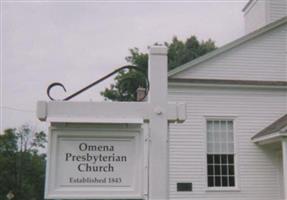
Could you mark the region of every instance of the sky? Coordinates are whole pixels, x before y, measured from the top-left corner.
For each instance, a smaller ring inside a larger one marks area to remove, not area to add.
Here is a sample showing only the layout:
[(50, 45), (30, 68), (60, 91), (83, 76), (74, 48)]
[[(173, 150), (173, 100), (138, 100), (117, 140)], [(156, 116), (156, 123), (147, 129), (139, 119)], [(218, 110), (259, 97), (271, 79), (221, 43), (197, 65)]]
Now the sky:
[[(187, 1), (77, 1), (11, 1), (1, 0), (1, 102), (0, 131), (9, 128), (16, 128), (27, 123), (39, 129), (46, 129), (47, 123), (38, 121), (35, 113), (37, 100), (49, 100), (46, 94), (46, 90), (49, 84), (55, 82), (62, 82), (67, 89), (67, 93), (56, 87), (52, 95), (60, 99), (80, 89), (107, 74), (117, 68), (126, 64), (125, 57), (129, 55), (129, 48), (138, 47), (142, 52), (147, 52), (147, 46), (157, 43), (170, 42), (175, 35), (182, 41), (192, 35), (196, 36), (201, 40), (206, 40), (210, 38), (216, 42), (219, 47), (244, 35), (244, 20), (242, 9), (248, 0), (231, 0), (219, 1), (215, 0)], [(99, 93), (112, 82), (112, 78), (106, 81), (75, 98), (74, 101), (104, 101)]]

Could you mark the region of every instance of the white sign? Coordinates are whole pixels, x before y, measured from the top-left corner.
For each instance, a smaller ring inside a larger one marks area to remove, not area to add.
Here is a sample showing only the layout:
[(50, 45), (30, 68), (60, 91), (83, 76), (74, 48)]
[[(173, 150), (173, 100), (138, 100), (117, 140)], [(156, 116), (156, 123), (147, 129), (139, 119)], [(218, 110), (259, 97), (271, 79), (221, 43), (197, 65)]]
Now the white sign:
[(125, 128), (121, 125), (111, 125), (94, 126), (89, 128), (77, 127), (67, 127), (63, 128), (56, 126), (50, 130), (48, 162), (47, 168), (46, 191), (46, 198), (76, 199), (101, 198), (143, 198), (144, 146), (143, 133), (139, 125), (129, 125), (134, 127)]
[[(46, 180), (45, 197), (55, 199), (155, 199), (159, 200), (168, 199), (168, 123), (185, 121), (186, 111), (184, 104), (172, 103), (168, 104), (167, 79), (167, 48), (163, 46), (154, 46), (150, 48), (149, 61), (149, 78), (150, 88), (147, 102), (94, 102), (40, 101), (37, 105), (37, 117), (42, 121), (48, 121), (52, 127), (49, 134), (49, 147)], [(96, 125), (101, 123), (106, 125)]]

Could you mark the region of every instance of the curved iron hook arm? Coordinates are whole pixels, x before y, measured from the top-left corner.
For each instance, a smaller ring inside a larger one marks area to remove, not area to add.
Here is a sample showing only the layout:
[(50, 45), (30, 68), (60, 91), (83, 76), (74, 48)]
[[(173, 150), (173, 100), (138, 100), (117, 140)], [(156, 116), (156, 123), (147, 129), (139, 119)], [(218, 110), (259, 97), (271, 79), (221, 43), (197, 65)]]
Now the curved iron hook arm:
[[(78, 95), (92, 87), (97, 84), (103, 81), (113, 75), (125, 69), (133, 69), (138, 71), (141, 72), (145, 79), (146, 85), (145, 95), (144, 96), (140, 101), (144, 99), (147, 95), (149, 90), (149, 82), (144, 70), (138, 67), (130, 65), (126, 65), (117, 69), (103, 77), (94, 82), (80, 90), (67, 97), (61, 100), (66, 101), (67, 101)], [(66, 89), (65, 87), (62, 83), (57, 82), (50, 84), (47, 89), (47, 94), (51, 101), (55, 100), (55, 99), (51, 97), (50, 92), (52, 88), (56, 86), (60, 86), (66, 93)]]

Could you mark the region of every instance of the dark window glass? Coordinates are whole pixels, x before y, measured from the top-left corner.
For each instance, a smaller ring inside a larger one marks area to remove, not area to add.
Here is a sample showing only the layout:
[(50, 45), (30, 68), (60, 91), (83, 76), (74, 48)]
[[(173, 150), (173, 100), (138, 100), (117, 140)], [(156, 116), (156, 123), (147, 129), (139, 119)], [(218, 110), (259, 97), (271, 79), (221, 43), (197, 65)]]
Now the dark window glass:
[(214, 185), (214, 177), (212, 176), (208, 176), (208, 187), (213, 187)]
[(208, 175), (214, 175), (213, 170), (213, 165), (208, 165)]
[(227, 175), (227, 165), (222, 165), (221, 169), (222, 169), (221, 175), (222, 174), (223, 175)]
[(215, 186), (221, 186), (221, 177), (219, 176), (215, 176)]
[(234, 165), (229, 165), (229, 175), (234, 175)]
[(228, 186), (228, 177), (227, 176), (223, 176), (222, 179), (222, 186), (226, 186), (224, 187)]
[(213, 155), (207, 155), (208, 161), (208, 163), (213, 163)]
[(214, 158), (215, 162), (214, 160), (215, 164), (220, 164), (220, 155), (215, 155)]
[(208, 154), (210, 155), (207, 155), (207, 167), (208, 183), (208, 187), (233, 187), (235, 186), (235, 182), (234, 161), (234, 155), (230, 155), (222, 154), (224, 155), (215, 154), (217, 155), (212, 154)]
[(220, 175), (221, 174), (220, 171), (220, 165), (215, 165), (215, 175)]
[(222, 164), (226, 164), (227, 162), (227, 155), (221, 155), (221, 162)]
[(230, 176), (229, 179), (229, 186), (235, 186), (235, 181), (234, 176)]
[(228, 155), (228, 162), (229, 164), (233, 164), (234, 163), (234, 159), (233, 155)]

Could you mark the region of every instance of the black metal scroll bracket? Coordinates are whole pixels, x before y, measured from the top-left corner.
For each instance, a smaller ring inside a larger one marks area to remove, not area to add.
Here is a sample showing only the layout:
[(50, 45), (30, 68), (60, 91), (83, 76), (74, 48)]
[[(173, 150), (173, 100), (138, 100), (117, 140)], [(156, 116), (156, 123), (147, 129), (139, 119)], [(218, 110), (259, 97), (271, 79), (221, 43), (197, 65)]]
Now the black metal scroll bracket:
[[(145, 94), (143, 98), (139, 99), (139, 101), (143, 100), (147, 96), (149, 89), (149, 81), (146, 75), (144, 70), (140, 68), (135, 66), (128, 65), (119, 68), (110, 73), (96, 81), (87, 86), (80, 90), (67, 97), (61, 100), (66, 101), (67, 101), (71, 99), (85, 91), (97, 84), (103, 81), (113, 75), (125, 69), (133, 69), (139, 71), (144, 76), (145, 80), (146, 87), (145, 90)], [(50, 99), (50, 100), (54, 101), (55, 99), (51, 97), (50, 92), (52, 88), (56, 86), (60, 86), (66, 93), (66, 89), (65, 87), (62, 83), (56, 82), (51, 84), (50, 84), (47, 89), (47, 94)]]

